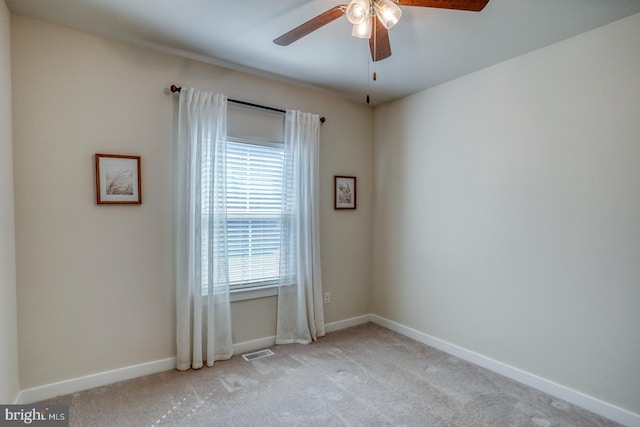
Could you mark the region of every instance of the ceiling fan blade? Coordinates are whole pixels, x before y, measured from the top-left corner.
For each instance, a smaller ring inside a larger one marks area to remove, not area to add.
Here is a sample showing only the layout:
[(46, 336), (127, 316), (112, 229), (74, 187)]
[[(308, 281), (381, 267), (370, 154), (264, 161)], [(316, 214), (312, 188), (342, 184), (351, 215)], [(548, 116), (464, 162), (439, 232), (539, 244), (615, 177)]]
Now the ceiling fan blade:
[(452, 9), (479, 12), (488, 4), (489, 0), (400, 0), (400, 5), (405, 6), (429, 7), (434, 8)]
[(391, 50), (388, 32), (377, 16), (374, 18), (372, 35), (369, 39), (369, 44), (373, 63), (387, 58), (391, 55)]
[(279, 37), (274, 40), (274, 43), (281, 46), (287, 46), (314, 31), (343, 16), (346, 10), (347, 5), (339, 5), (328, 10), (306, 22)]

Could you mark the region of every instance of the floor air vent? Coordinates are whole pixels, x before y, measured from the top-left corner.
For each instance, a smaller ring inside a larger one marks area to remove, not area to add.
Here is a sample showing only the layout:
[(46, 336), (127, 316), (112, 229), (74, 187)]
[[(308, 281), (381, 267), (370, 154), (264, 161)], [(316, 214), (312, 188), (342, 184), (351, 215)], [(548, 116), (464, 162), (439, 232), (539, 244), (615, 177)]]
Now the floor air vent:
[(263, 350), (262, 350), (251, 353), (243, 354), (242, 356), (246, 361), (250, 361), (274, 355), (274, 354), (271, 350), (267, 349)]

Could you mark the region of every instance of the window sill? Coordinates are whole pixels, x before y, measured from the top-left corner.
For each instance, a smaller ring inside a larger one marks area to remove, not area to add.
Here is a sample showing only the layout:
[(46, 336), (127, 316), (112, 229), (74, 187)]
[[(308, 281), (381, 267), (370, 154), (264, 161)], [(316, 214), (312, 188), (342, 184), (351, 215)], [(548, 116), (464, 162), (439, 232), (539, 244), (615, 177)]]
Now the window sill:
[(255, 299), (276, 296), (278, 295), (278, 285), (274, 285), (270, 286), (265, 286), (257, 288), (250, 288), (234, 290), (230, 290), (230, 302), (234, 302)]

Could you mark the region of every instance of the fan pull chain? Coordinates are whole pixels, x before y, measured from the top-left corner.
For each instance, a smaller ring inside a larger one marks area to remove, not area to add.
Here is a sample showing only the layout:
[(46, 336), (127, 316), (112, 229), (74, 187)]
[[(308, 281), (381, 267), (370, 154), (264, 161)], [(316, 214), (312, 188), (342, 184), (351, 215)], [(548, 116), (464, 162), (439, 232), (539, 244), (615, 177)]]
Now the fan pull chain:
[(377, 24), (378, 20), (377, 18), (373, 18), (374, 23), (373, 27), (374, 33), (374, 50), (373, 71), (373, 81), (377, 80), (376, 70), (377, 54), (378, 53), (377, 46)]
[[(377, 19), (372, 17), (373, 21), (373, 59), (373, 67), (372, 80), (375, 81), (377, 80), (376, 68), (377, 52)], [(368, 93), (366, 99), (367, 104), (370, 104), (370, 96)], [(368, 88), (370, 89), (370, 81), (367, 76)], [(370, 62), (367, 63), (370, 64)]]
[(371, 86), (369, 78), (370, 69), (371, 63), (369, 59), (367, 58), (367, 71), (366, 75), (367, 83), (367, 88), (366, 103), (369, 104), (370, 104), (370, 97), (369, 93), (371, 89)]

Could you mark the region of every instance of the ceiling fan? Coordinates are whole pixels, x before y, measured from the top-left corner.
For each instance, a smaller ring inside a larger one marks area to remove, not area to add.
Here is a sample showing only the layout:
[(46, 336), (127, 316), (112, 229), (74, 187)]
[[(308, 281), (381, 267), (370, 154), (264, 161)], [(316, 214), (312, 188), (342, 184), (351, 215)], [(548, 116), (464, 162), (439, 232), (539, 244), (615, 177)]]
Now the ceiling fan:
[(287, 46), (316, 30), (346, 14), (349, 21), (354, 25), (352, 35), (361, 38), (368, 38), (373, 62), (380, 61), (391, 56), (391, 49), (387, 30), (394, 26), (400, 18), (402, 11), (399, 6), (411, 6), (461, 10), (479, 12), (486, 6), (489, 0), (351, 0), (348, 5), (338, 5), (326, 11), (275, 39), (274, 43), (281, 46)]

